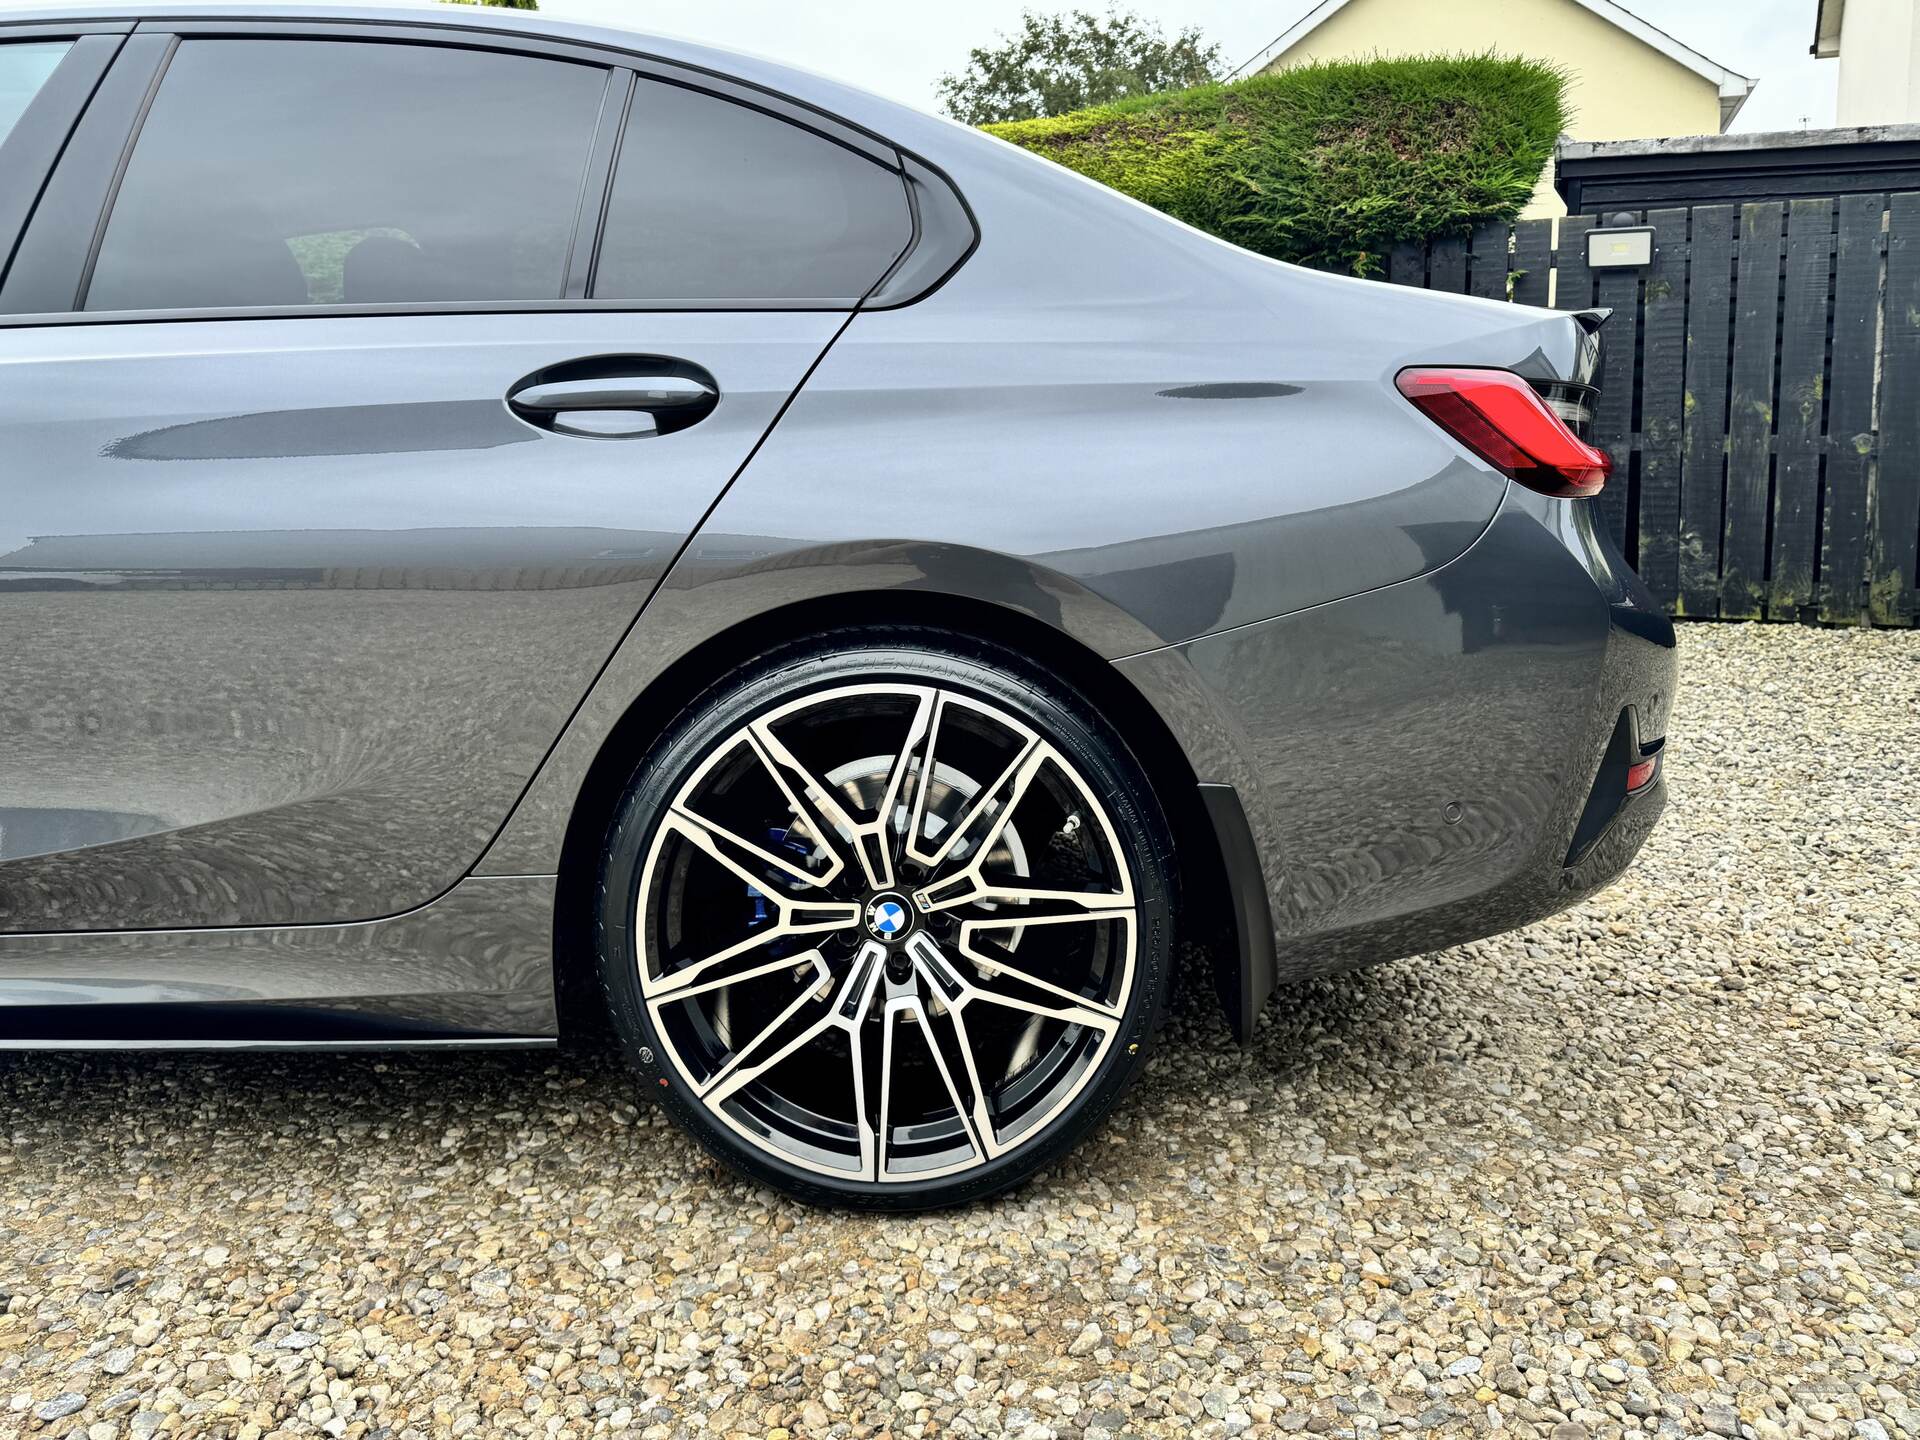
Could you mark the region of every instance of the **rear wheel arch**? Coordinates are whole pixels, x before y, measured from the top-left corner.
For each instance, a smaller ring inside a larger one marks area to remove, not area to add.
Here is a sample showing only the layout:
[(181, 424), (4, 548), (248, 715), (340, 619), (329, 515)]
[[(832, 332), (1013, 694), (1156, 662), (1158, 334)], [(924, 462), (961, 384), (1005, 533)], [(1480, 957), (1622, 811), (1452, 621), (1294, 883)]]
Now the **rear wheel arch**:
[(923, 626), (1015, 649), (1059, 674), (1102, 710), (1144, 769), (1172, 831), (1185, 935), (1207, 952), (1208, 979), (1223, 997), (1241, 990), (1239, 915), (1219, 834), (1191, 764), (1167, 725), (1136, 686), (1102, 657), (1069, 635), (1018, 611), (973, 598), (917, 591), (851, 592), (803, 600), (760, 614), (705, 639), (674, 662), (634, 697), (601, 745), (579, 788), (563, 840), (554, 921), (554, 977), (563, 1038), (605, 1033), (606, 1021), (595, 975), (593, 920), (602, 850), (629, 777), (683, 709), (740, 664), (742, 655), (756, 655), (824, 631), (878, 626)]

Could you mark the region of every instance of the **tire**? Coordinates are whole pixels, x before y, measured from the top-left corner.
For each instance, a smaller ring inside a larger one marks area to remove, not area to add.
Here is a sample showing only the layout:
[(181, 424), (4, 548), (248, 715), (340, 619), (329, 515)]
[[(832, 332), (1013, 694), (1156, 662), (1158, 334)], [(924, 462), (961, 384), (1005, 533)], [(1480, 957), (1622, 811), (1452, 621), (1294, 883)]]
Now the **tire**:
[(1174, 953), (1174, 872), (1168, 823), (1137, 758), (1091, 703), (1057, 676), (1004, 648), (930, 628), (833, 631), (762, 657), (711, 686), (673, 720), (631, 777), (606, 840), (598, 899), (598, 969), (612, 1026), (628, 1058), (680, 1127), (734, 1171), (804, 1201), (899, 1212), (960, 1204), (1008, 1191), (1068, 1152), (1098, 1124), (1146, 1064), (1165, 1009)]

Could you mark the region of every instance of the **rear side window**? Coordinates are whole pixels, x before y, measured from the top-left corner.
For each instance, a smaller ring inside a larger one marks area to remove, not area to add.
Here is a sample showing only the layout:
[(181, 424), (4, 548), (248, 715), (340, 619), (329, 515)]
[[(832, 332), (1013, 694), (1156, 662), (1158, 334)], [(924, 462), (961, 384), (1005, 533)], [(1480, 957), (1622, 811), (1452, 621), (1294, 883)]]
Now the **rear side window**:
[(595, 66), (480, 50), (361, 41), (216, 39), (182, 42), (159, 87), (125, 170), (86, 293), (86, 310), (552, 300), (561, 297), (581, 189), (608, 72)]
[(51, 42), (19, 42), (0, 44), (0, 143), (3, 143), (31, 102), (69, 50), (71, 42), (62, 40)]
[(908, 245), (913, 227), (901, 176), (828, 137), (746, 106), (666, 82), (639, 80), (619, 149), (593, 288), (595, 298), (680, 301), (843, 301), (864, 296)]

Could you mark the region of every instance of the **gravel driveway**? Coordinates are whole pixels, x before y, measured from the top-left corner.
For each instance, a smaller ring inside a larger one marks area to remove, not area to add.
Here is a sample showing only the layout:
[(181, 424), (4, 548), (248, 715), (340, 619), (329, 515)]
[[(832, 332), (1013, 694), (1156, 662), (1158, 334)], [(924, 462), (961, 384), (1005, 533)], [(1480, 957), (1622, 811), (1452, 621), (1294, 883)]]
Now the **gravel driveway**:
[(1682, 630), (1684, 681), (1668, 751), (1673, 808), (1636, 868), (1608, 893), (1525, 932), (1283, 993), (1247, 1054), (1226, 1043), (1204, 998), (1184, 1002), (1151, 1078), (1069, 1165), (992, 1208), (900, 1221), (807, 1212), (718, 1173), (601, 1055), (0, 1058), (0, 1434), (229, 1435), (1053, 1436), (1439, 1433), (1895, 1436), (1920, 1430), (1920, 635), (1698, 625)]

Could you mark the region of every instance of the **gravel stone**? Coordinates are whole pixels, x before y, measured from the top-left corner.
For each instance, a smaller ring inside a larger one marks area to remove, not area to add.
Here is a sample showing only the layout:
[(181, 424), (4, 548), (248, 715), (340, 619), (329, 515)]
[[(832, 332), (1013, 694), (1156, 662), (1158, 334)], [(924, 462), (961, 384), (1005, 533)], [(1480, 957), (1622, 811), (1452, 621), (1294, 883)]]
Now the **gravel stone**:
[(1920, 1428), (1920, 646), (1920, 634), (1689, 624), (1667, 758), (1671, 810), (1633, 870), (1607, 891), (1525, 931), (1283, 991), (1244, 1053), (1223, 1035), (1203, 974), (1190, 976), (1152, 1071), (1102, 1131), (1022, 1192), (990, 1205), (903, 1219), (809, 1210), (723, 1173), (674, 1131), (602, 1046), (542, 1054), (242, 1056), (16, 1054), (0, 1060), (0, 1433), (68, 1440), (101, 1436), (708, 1440), (1181, 1436), (1794, 1437), (1887, 1440)]
[(74, 1414), (85, 1407), (86, 1395), (76, 1392), (64, 1392), (38, 1406), (34, 1411), (35, 1418), (44, 1422), (51, 1422)]

